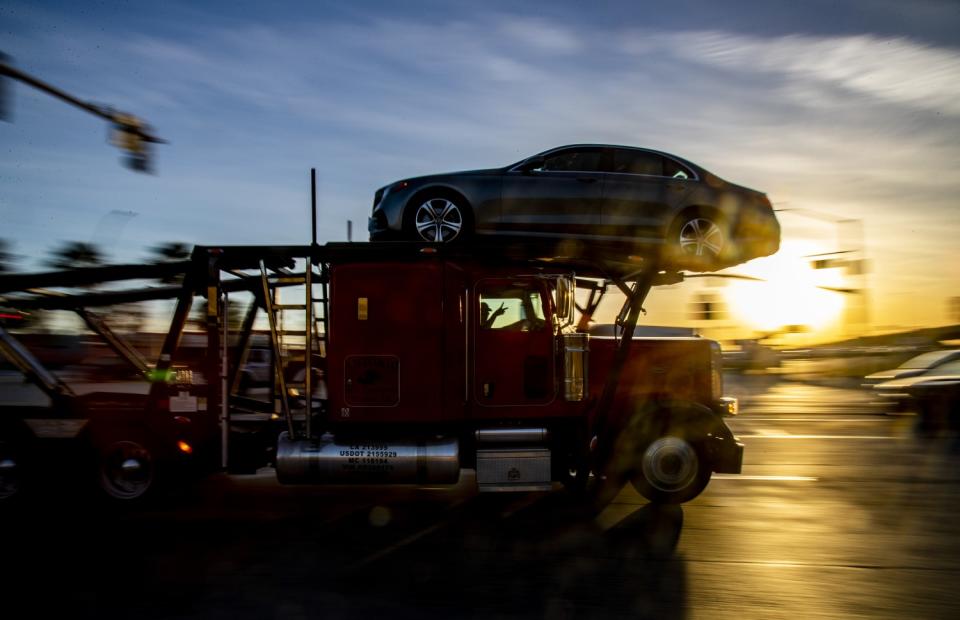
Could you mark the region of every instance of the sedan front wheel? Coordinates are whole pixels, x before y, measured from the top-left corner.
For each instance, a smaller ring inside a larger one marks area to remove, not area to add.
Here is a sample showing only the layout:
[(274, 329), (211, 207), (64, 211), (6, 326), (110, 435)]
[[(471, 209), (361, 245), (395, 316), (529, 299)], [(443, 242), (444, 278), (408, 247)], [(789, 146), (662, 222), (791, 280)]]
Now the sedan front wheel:
[(412, 222), (413, 231), (416, 240), (434, 243), (450, 243), (463, 240), (469, 234), (469, 213), (465, 206), (450, 198), (444, 197), (433, 197), (425, 200), (414, 202), (415, 210)]

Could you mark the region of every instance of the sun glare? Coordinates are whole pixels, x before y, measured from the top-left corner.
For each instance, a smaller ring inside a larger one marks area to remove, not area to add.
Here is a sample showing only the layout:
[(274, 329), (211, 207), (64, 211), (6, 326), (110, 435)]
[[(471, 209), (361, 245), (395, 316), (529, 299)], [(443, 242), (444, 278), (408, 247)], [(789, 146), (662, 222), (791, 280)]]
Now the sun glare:
[(735, 280), (727, 287), (725, 293), (728, 305), (734, 315), (740, 318), (756, 329), (764, 331), (775, 331), (799, 326), (808, 331), (823, 329), (839, 319), (844, 307), (844, 298), (842, 293), (825, 289), (820, 287), (843, 288), (842, 274), (837, 269), (815, 270), (806, 256), (823, 251), (809, 244), (785, 242), (776, 255), (749, 262), (736, 271), (741, 274), (761, 278), (762, 282)]

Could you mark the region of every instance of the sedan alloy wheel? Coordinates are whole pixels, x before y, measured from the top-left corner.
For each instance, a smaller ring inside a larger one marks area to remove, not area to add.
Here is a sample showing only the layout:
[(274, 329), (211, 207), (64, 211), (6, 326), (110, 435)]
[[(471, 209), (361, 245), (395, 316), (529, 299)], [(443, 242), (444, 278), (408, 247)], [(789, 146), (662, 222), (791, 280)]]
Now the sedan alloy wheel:
[(679, 241), (682, 255), (712, 258), (719, 257), (724, 248), (725, 241), (723, 231), (715, 222), (707, 218), (697, 217), (686, 222), (680, 230)]
[(445, 198), (438, 198), (427, 199), (417, 209), (414, 221), (416, 231), (419, 238), (425, 241), (435, 243), (449, 243), (460, 237), (464, 226), (464, 215), (462, 209), (453, 202)]

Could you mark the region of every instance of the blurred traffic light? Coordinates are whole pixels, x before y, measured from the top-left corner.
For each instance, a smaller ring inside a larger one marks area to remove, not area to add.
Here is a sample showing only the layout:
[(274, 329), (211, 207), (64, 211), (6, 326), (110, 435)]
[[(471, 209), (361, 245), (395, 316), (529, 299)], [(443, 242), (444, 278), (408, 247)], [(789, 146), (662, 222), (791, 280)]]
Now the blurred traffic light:
[(126, 152), (125, 164), (135, 171), (152, 172), (152, 150), (151, 143), (163, 141), (152, 136), (149, 126), (135, 116), (121, 113), (114, 113), (116, 124), (112, 127), (111, 139), (112, 143)]
[(131, 169), (142, 172), (152, 172), (152, 144), (167, 142), (155, 135), (149, 125), (134, 115), (116, 111), (110, 108), (83, 101), (26, 73), (14, 68), (11, 64), (9, 56), (0, 52), (0, 119), (6, 120), (9, 115), (9, 80), (15, 79), (102, 118), (111, 123), (112, 131), (111, 140), (114, 145), (122, 149), (126, 155), (124, 162)]

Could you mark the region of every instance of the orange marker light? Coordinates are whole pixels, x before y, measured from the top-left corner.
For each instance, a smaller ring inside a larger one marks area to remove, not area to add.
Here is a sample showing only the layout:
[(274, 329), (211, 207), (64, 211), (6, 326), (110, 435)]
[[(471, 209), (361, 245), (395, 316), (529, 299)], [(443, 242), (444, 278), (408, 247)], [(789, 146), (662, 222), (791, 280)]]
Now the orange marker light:
[(193, 450), (192, 446), (186, 442), (181, 440), (177, 442), (177, 446), (180, 451), (186, 454), (192, 454)]

